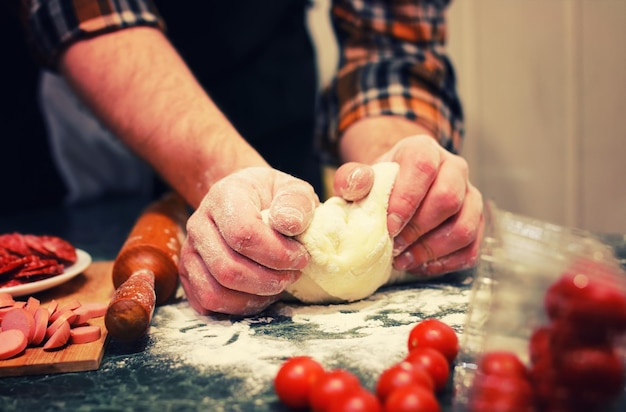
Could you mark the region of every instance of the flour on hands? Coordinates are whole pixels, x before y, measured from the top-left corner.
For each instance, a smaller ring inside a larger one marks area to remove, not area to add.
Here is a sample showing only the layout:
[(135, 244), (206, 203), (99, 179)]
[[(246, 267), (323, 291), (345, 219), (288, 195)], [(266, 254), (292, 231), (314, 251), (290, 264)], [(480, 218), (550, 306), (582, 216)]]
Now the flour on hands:
[[(286, 289), (287, 293), (298, 300), (307, 303), (334, 303), (354, 301), (368, 297), (389, 281), (392, 271), (392, 254), (393, 242), (387, 230), (387, 212), (388, 200), (400, 166), (396, 163), (387, 162), (373, 165), (375, 179), (371, 190), (366, 198), (353, 202), (348, 202), (339, 197), (332, 197), (316, 208), (312, 221), (306, 231), (296, 237), (307, 249), (311, 257), (309, 264), (303, 269), (301, 277)], [(262, 214), (267, 220), (267, 210)]]

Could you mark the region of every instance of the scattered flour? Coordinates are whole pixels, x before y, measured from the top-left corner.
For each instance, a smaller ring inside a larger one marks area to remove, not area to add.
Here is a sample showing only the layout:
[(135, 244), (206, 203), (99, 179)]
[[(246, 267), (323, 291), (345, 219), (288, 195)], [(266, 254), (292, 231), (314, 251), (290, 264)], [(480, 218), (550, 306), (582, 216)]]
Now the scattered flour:
[(238, 319), (221, 316), (198, 316), (185, 300), (158, 308), (150, 331), (151, 343), (146, 350), (153, 356), (171, 361), (173, 366), (190, 366), (198, 369), (200, 373), (223, 373), (243, 381), (252, 394), (266, 390), (281, 363), (287, 358), (296, 355), (309, 355), (329, 368), (342, 367), (358, 374), (365, 384), (371, 385), (379, 372), (405, 356), (408, 333), (414, 324), (427, 317), (437, 317), (460, 331), (463, 325), (470, 290), (456, 287), (420, 288), (401, 287), (380, 291), (369, 298), (358, 302), (332, 305), (307, 305), (279, 303), (258, 317)]

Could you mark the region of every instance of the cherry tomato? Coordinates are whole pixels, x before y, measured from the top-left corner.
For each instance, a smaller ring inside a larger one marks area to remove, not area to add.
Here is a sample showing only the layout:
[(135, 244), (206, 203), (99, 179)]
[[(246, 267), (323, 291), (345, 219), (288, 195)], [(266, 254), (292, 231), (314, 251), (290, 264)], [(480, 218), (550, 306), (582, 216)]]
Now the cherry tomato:
[(398, 387), (410, 384), (417, 384), (426, 388), (433, 392), (435, 389), (434, 381), (428, 372), (423, 367), (407, 362), (400, 362), (383, 371), (379, 377), (376, 386), (376, 393), (379, 399), (384, 402), (388, 395)]
[(575, 323), (587, 322), (585, 326), (602, 327), (618, 333), (626, 331), (626, 293), (622, 285), (616, 280), (611, 268), (598, 262), (586, 261), (577, 262), (552, 285), (548, 288), (545, 298), (545, 307), (550, 319), (567, 319)]
[(607, 400), (620, 394), (623, 389), (625, 372), (623, 361), (619, 355), (612, 348), (590, 347), (585, 347), (565, 351), (559, 354), (555, 362), (561, 379), (564, 384), (578, 392), (590, 392), (600, 396), (604, 396)]
[(308, 356), (297, 356), (286, 360), (281, 366), (274, 379), (274, 389), (280, 401), (286, 405), (293, 408), (304, 408), (309, 406), (309, 393), (312, 386), (325, 372), (323, 366)]
[(408, 350), (410, 351), (417, 347), (429, 347), (437, 350), (443, 354), (450, 363), (454, 361), (459, 351), (459, 342), (457, 334), (453, 328), (437, 319), (431, 318), (422, 321), (412, 328), (409, 335), (408, 342)]
[(546, 326), (542, 326), (534, 330), (529, 340), (529, 357), (532, 364), (538, 362), (542, 357), (550, 352), (551, 348), (551, 331), (550, 327)]
[[(532, 409), (533, 395), (533, 390), (529, 381), (519, 376), (484, 375), (478, 372), (473, 385), (472, 394), (472, 404), (480, 403), (484, 406), (489, 405), (493, 406), (482, 410), (490, 411), (494, 410), (501, 410), (507, 405), (516, 407), (509, 410), (522, 411)], [(495, 405), (499, 405), (497, 409)]]
[(517, 400), (504, 396), (493, 399), (486, 399), (479, 397), (471, 400), (468, 410), (472, 412), (535, 412), (535, 408), (530, 400), (521, 403)]
[(537, 409), (541, 411), (552, 412), (587, 412), (591, 411), (602, 410), (602, 408), (598, 406), (601, 401), (596, 394), (586, 390), (582, 392), (574, 390), (563, 384), (561, 379), (554, 365), (550, 354), (542, 358), (532, 366), (531, 371), (533, 391)]
[(477, 366), (479, 371), (486, 375), (494, 375), (506, 377), (516, 376), (524, 379), (528, 379), (528, 371), (526, 367), (515, 353), (506, 351), (492, 351), (484, 354), (480, 359)]
[(609, 330), (600, 323), (595, 323), (591, 325), (584, 323), (575, 323), (565, 319), (556, 319), (551, 323), (550, 328), (551, 332), (550, 343), (552, 351), (562, 351), (573, 348), (587, 346), (609, 346), (614, 336), (610, 330)]
[(399, 387), (390, 394), (384, 403), (383, 408), (384, 412), (441, 412), (441, 408), (434, 394), (429, 390), (419, 385), (412, 384)]
[(377, 397), (371, 392), (363, 388), (349, 391), (348, 392), (337, 397), (330, 405), (327, 411), (330, 412), (381, 412), (382, 407)]
[(450, 366), (445, 356), (440, 352), (432, 348), (426, 347), (416, 347), (406, 355), (405, 361), (424, 368), (430, 375), (434, 382), (436, 391), (439, 391), (446, 387), (450, 374)]
[(335, 400), (348, 393), (362, 388), (358, 377), (349, 371), (342, 369), (335, 369), (325, 373), (316, 380), (311, 387), (309, 394), (309, 405), (313, 411), (326, 411)]

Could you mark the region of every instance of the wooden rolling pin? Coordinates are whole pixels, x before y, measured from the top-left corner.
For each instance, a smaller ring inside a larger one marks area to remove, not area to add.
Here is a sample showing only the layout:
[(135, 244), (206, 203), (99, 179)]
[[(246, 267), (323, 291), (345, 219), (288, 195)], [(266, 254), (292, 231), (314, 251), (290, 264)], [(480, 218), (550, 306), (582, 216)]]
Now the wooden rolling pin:
[(145, 335), (150, 325), (155, 306), (164, 303), (175, 294), (178, 284), (178, 265), (180, 250), (185, 234), (185, 224), (189, 215), (187, 205), (181, 197), (173, 193), (168, 193), (142, 211), (115, 260), (112, 271), (112, 278), (116, 290), (105, 315), (105, 324), (110, 335), (122, 341), (133, 341)]

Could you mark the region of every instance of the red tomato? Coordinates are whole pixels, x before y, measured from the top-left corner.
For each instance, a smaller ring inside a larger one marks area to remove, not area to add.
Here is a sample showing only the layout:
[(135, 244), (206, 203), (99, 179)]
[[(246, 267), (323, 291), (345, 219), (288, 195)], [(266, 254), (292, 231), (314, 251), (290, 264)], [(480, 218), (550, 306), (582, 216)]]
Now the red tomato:
[(454, 329), (448, 325), (436, 319), (431, 318), (422, 321), (412, 328), (409, 335), (408, 342), (408, 350), (410, 351), (417, 347), (429, 347), (438, 350), (447, 358), (448, 362), (452, 363), (456, 357), (459, 351), (459, 342), (458, 337)]
[(385, 400), (391, 392), (393, 392), (396, 388), (410, 384), (415, 384), (423, 386), (433, 392), (435, 389), (434, 381), (428, 372), (423, 368), (417, 365), (406, 362), (400, 362), (383, 371), (378, 380), (376, 386), (376, 394), (381, 401)]
[(335, 369), (325, 373), (316, 380), (311, 387), (309, 394), (309, 405), (313, 411), (326, 411), (335, 400), (348, 393), (362, 388), (358, 377), (349, 371), (342, 369)]
[(575, 391), (593, 393), (599, 396), (604, 396), (609, 399), (620, 394), (623, 390), (625, 371), (623, 361), (617, 353), (610, 348), (590, 347), (581, 348), (568, 350), (558, 354), (557, 368), (563, 384), (571, 388)]
[(312, 386), (325, 372), (323, 366), (308, 356), (299, 356), (290, 358), (282, 364), (274, 379), (274, 389), (280, 401), (286, 405), (293, 408), (304, 408), (309, 406), (309, 393)]
[(398, 388), (390, 394), (384, 403), (383, 408), (384, 412), (441, 412), (441, 408), (434, 394), (429, 390), (419, 385), (412, 385), (403, 386)]
[(434, 382), (436, 391), (442, 390), (447, 384), (450, 374), (450, 366), (444, 355), (440, 352), (432, 348), (426, 347), (416, 347), (406, 355), (405, 361), (424, 368), (431, 376)]
[(617, 281), (611, 268), (598, 262), (588, 261), (576, 262), (568, 271), (547, 290), (545, 298), (546, 311), (551, 319), (567, 319), (576, 323), (587, 322), (586, 326), (602, 327), (617, 332), (622, 332), (626, 330), (626, 293), (622, 285)]
[(528, 371), (526, 367), (515, 353), (506, 351), (492, 351), (484, 354), (480, 359), (477, 366), (479, 371), (486, 375), (509, 376), (515, 376), (524, 379), (528, 379)]
[(540, 359), (531, 369), (532, 382), (534, 393), (534, 397), (537, 409), (546, 412), (586, 412), (599, 410), (597, 396), (593, 393), (576, 391), (564, 385), (553, 365), (550, 355)]
[(501, 397), (493, 399), (486, 399), (479, 397), (472, 400), (468, 409), (471, 412), (535, 412), (535, 408), (533, 404), (530, 400), (520, 404), (518, 400), (507, 397)]
[(543, 326), (536, 329), (532, 334), (529, 340), (529, 355), (531, 363), (533, 364), (539, 361), (543, 357), (548, 354), (551, 349), (551, 329), (547, 326)]
[(573, 348), (587, 346), (609, 346), (614, 336), (611, 331), (600, 323), (589, 324), (585, 322), (579, 323), (575, 323), (565, 319), (555, 319), (550, 326), (551, 334), (550, 343), (552, 351), (561, 351)]
[(359, 389), (348, 392), (336, 398), (330, 405), (327, 411), (330, 412), (381, 412), (382, 407), (377, 397), (371, 392), (363, 388), (359, 388)]
[(533, 389), (529, 381), (518, 376), (481, 375), (480, 373), (476, 375), (472, 390), (472, 404), (480, 403), (483, 405), (491, 405), (494, 407), (485, 409), (490, 411), (496, 410), (495, 405), (499, 405), (500, 411), (506, 405), (517, 407), (509, 410), (522, 411), (532, 409), (533, 395)]

